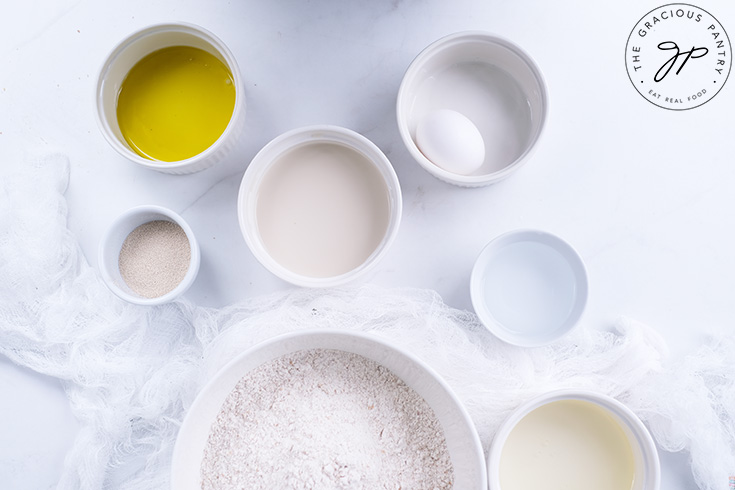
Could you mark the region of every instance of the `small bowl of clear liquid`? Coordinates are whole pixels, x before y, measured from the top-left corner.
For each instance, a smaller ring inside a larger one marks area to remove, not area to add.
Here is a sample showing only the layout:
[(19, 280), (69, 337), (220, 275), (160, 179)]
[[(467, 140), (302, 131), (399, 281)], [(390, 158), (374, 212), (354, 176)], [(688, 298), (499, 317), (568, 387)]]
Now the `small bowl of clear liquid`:
[(474, 309), (480, 320), (492, 333), (507, 343), (527, 347), (545, 345), (559, 338), (571, 330), (579, 321), (586, 306), (589, 288), (586, 269), (581, 258), (574, 248), (561, 238), (545, 231), (524, 229), (508, 232), (494, 239), (483, 249), (475, 263), (471, 278), (471, 296)]

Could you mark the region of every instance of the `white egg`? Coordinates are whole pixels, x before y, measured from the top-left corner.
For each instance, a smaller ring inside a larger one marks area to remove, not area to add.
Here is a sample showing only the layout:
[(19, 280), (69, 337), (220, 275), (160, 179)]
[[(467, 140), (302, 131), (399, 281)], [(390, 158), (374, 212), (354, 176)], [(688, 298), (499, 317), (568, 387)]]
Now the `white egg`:
[(416, 142), (419, 149), (432, 163), (443, 169), (456, 174), (469, 175), (481, 167), (485, 158), (485, 145), (481, 134), (472, 121), (462, 114), (456, 111), (447, 109), (442, 109), (430, 113), (419, 121), (416, 131)]

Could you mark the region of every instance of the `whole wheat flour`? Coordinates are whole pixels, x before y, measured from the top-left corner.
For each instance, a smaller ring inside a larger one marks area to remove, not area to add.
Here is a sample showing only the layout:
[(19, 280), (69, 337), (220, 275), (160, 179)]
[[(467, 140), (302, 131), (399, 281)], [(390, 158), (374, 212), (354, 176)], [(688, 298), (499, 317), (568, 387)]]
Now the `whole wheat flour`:
[(442, 428), (430, 406), (413, 390), (386, 368), (362, 356), (337, 350), (312, 349), (297, 352), (264, 364), (245, 375), (226, 399), (211, 429), (201, 467), (202, 489), (356, 489), (447, 489), (452, 487), (453, 472)]

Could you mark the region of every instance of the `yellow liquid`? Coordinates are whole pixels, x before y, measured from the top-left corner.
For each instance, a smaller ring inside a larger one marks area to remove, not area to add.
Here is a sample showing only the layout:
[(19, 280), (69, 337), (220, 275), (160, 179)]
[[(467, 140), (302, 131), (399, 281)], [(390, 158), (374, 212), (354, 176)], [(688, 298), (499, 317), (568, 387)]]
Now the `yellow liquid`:
[(184, 160), (202, 152), (212, 145), (223, 133), (231, 118), (235, 102), (235, 88), (231, 72), (218, 58), (203, 50), (188, 46), (173, 46), (153, 52), (138, 62), (130, 71), (124, 80), (118, 95), (117, 110), (118, 123), (123, 136), (129, 145), (139, 154), (148, 159), (169, 162)]
[(625, 433), (619, 424), (606, 410), (595, 404), (580, 400), (560, 400), (542, 406), (530, 412), (511, 430), (501, 453), (499, 473), (500, 484), (503, 490), (631, 490), (635, 482), (635, 462), (632, 448)]

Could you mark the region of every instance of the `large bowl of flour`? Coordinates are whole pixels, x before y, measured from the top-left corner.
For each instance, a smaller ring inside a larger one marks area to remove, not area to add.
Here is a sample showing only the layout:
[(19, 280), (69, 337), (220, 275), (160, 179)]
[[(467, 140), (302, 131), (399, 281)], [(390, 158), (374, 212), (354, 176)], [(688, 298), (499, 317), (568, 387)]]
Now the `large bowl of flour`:
[(326, 330), (310, 330), (277, 337), (259, 344), (239, 356), (218, 372), (199, 394), (187, 414), (179, 432), (173, 456), (171, 482), (174, 490), (246, 488), (252, 489), (267, 488), (295, 489), (454, 488), (483, 490), (487, 488), (486, 464), (478, 434), (468, 414), (448, 385), (427, 365), (409, 353), (373, 335)]

